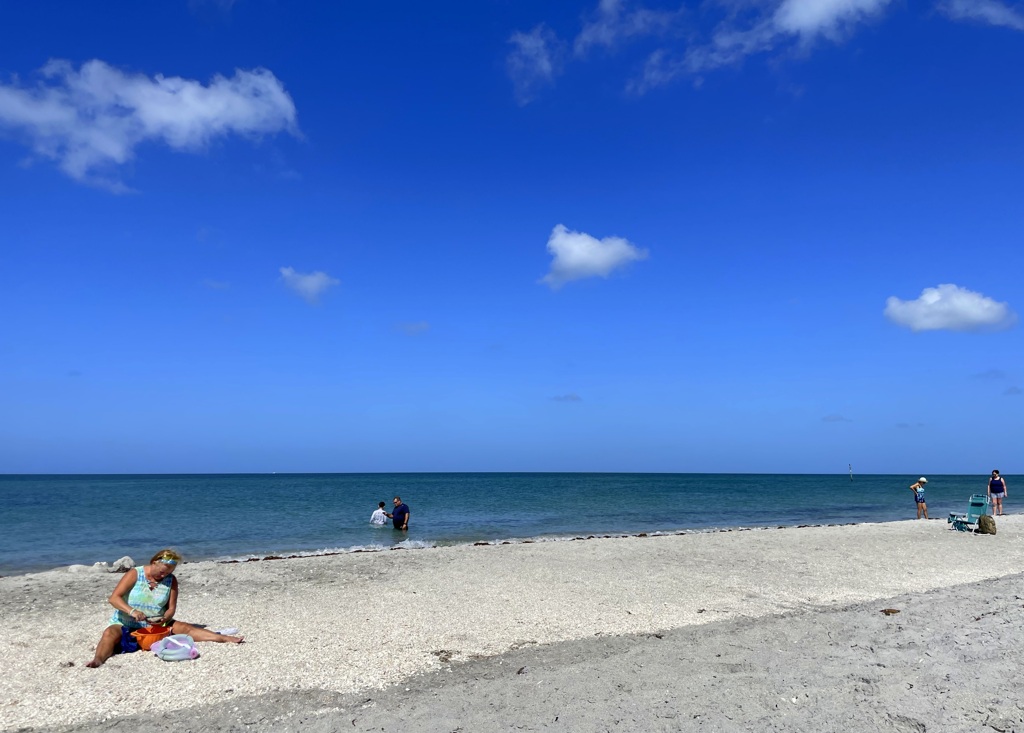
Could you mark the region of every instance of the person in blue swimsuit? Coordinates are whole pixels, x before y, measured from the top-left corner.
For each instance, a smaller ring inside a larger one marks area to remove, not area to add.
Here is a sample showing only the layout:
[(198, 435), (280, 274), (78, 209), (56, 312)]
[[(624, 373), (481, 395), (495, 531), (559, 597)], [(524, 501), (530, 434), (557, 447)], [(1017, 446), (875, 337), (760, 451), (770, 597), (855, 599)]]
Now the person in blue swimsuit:
[(178, 593), (178, 583), (173, 574), (182, 557), (172, 549), (164, 549), (154, 555), (149, 564), (127, 571), (115, 588), (108, 600), (115, 610), (95, 650), (94, 658), (84, 666), (92, 668), (100, 667), (114, 654), (136, 651), (138, 647), (131, 635), (132, 631), (152, 625), (169, 626), (171, 634), (187, 634), (197, 641), (242, 643), (243, 637), (219, 634), (197, 626), (174, 620)]
[(1003, 510), (1002, 503), (1007, 494), (1007, 486), (1005, 480), (1000, 475), (999, 470), (993, 470), (988, 485), (988, 494), (994, 515), (1003, 515)]
[(914, 492), (918, 520), (923, 516), (926, 520), (928, 519), (927, 508), (924, 491), (928, 480), (924, 477), (922, 477), (908, 488)]

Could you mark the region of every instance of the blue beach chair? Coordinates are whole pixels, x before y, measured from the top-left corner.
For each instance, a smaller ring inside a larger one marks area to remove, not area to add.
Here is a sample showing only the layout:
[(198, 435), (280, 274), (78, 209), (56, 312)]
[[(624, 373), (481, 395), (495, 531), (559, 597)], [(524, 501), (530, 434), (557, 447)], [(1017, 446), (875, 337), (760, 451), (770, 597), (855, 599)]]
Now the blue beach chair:
[(972, 531), (976, 528), (979, 517), (987, 513), (989, 502), (988, 495), (976, 494), (971, 496), (967, 512), (963, 514), (950, 513), (948, 521), (952, 529), (959, 531)]

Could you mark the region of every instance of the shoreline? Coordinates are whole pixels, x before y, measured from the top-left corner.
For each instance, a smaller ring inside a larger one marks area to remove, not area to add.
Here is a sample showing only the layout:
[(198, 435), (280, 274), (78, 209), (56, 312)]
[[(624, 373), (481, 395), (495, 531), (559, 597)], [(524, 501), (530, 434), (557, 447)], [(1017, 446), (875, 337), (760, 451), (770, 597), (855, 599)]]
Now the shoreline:
[[(269, 561), (292, 560), (365, 554), (384, 553), (401, 550), (412, 551), (452, 548), (504, 546), (584, 541), (679, 536), (752, 531), (765, 531), (852, 526), (871, 524), (889, 524), (911, 520), (902, 519), (882, 522), (841, 522), (794, 524), (780, 524), (749, 526), (720, 526), (670, 531), (659, 531), (628, 533), (592, 533), (569, 535), (537, 536), (524, 538), (517, 537), (448, 543), (443, 541), (413, 540), (391, 545), (354, 545), (350, 547), (295, 552), (286, 554), (257, 554), (204, 557), (197, 560), (185, 560), (184, 565), (209, 563), (230, 565)], [(75, 564), (25, 572), (12, 572), (0, 578), (10, 578), (68, 572), (97, 573), (118, 573), (115, 568), (98, 566), (111, 564), (105, 560), (91, 565)], [(146, 560), (133, 558), (137, 564)], [(927, 521), (938, 521), (937, 517)]]
[[(270, 695), (351, 695), (388, 688), (436, 671), (529, 649), (537, 651), (596, 638), (631, 638), (736, 621), (758, 626), (777, 616), (814, 614), (907, 594), (923, 594), (1024, 572), (1024, 516), (1010, 515), (1000, 519), (998, 536), (989, 537), (949, 531), (942, 520), (809, 526), (799, 532), (723, 530), (589, 542), (572, 541), (490, 545), (484, 552), (471, 545), (432, 548), (434, 552), (371, 552), (301, 558), (288, 562), (190, 563), (180, 568), (179, 618), (192, 623), (240, 627), (248, 639), (244, 646), (201, 644), (199, 661), (166, 665), (145, 653), (115, 657), (98, 671), (83, 668), (110, 612), (105, 600), (116, 581), (109, 573), (47, 573), (0, 578), (0, 654), (11, 661), (9, 673), (0, 678), (0, 721), (4, 729), (92, 724), (132, 715), (160, 714)], [(812, 665), (822, 649), (807, 649)], [(40, 617), (60, 620), (40, 625)]]

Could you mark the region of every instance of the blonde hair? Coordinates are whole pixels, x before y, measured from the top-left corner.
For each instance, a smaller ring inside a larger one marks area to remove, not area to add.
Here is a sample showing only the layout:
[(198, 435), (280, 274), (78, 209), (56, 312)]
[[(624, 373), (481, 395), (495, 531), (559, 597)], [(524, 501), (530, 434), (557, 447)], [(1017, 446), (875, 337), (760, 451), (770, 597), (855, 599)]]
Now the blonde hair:
[(182, 563), (182, 556), (176, 551), (170, 548), (166, 548), (159, 551), (151, 558), (150, 563), (152, 564), (158, 562), (171, 565), (176, 565)]

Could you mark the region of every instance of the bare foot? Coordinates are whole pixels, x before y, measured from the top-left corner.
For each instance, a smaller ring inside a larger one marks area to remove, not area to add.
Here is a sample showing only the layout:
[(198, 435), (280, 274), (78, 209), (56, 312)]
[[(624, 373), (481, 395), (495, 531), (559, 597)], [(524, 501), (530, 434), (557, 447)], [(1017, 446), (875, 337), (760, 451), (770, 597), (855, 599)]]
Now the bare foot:
[(228, 643), (236, 643), (236, 644), (244, 642), (244, 636), (223, 636), (222, 634), (223, 638), (223, 642)]
[(94, 658), (94, 659), (84, 665), (85, 667), (90, 668), (96, 668), (100, 667), (104, 662)]

